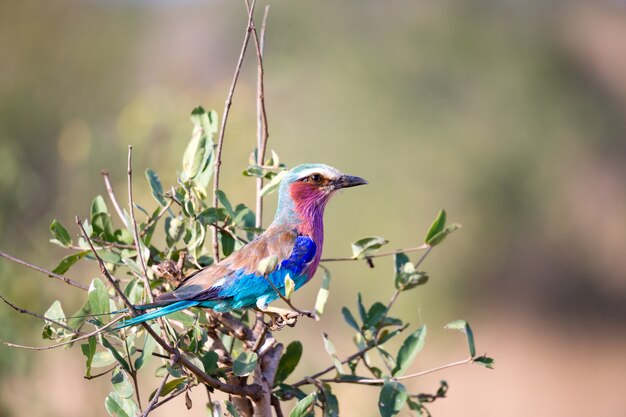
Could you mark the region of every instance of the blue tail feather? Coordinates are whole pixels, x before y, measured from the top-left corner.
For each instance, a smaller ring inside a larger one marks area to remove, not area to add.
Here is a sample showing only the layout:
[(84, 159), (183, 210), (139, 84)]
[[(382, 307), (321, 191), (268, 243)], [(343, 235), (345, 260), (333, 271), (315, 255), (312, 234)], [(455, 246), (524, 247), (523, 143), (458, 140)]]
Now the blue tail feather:
[(199, 301), (187, 300), (182, 300), (169, 305), (155, 309), (154, 311), (126, 320), (122, 322), (118, 325), (113, 328), (113, 330), (118, 330), (127, 327), (142, 323), (166, 315), (188, 308), (196, 306), (200, 303)]

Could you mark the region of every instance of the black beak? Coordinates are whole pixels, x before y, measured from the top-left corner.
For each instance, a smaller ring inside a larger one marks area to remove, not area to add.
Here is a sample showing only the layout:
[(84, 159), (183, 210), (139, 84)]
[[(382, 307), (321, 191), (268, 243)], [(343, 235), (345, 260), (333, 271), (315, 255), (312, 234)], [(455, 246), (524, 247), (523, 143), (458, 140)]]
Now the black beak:
[(346, 188), (351, 187), (368, 184), (368, 181), (362, 178), (355, 176), (346, 175), (342, 175), (339, 179), (335, 180), (333, 186), (336, 189)]

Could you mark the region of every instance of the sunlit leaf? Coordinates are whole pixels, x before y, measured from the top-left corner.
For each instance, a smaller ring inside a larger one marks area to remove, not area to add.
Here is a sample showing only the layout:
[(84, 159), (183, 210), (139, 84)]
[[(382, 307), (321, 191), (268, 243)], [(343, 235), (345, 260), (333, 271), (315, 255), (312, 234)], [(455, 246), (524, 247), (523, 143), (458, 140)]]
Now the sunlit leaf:
[(260, 194), (262, 196), (266, 196), (276, 191), (279, 187), (281, 182), (285, 177), (287, 175), (287, 171), (281, 171), (276, 175), (261, 189)]
[(370, 308), (367, 313), (366, 319), (364, 323), (364, 328), (373, 328), (377, 327), (382, 323), (380, 323), (387, 311), (387, 307), (383, 304), (379, 302), (375, 302)]
[(323, 314), (330, 292), (329, 288), (330, 286), (331, 277), (330, 272), (327, 268), (320, 265), (320, 267), (323, 271), (322, 283), (318, 292), (315, 304), (315, 312), (319, 317)]
[(295, 289), (295, 282), (291, 278), (288, 273), (285, 277), (284, 283), (285, 287), (285, 298), (290, 299)]
[(222, 205), (226, 210), (231, 218), (231, 219), (236, 217), (236, 215), (233, 209), (231, 204), (226, 195), (222, 190), (216, 190), (216, 194), (219, 200)]
[(336, 349), (333, 343), (329, 339), (327, 334), (323, 332), (324, 346), (327, 352), (331, 358), (336, 369), (339, 374), (344, 374), (343, 365), (338, 357)]
[(279, 259), (275, 256), (269, 256), (262, 259), (258, 262), (257, 270), (260, 274), (265, 276), (269, 274), (275, 270)]
[(356, 241), (352, 243), (352, 257), (355, 259), (362, 259), (374, 253), (378, 249), (389, 242), (383, 238), (379, 237), (366, 237)]
[(445, 328), (448, 329), (459, 330), (466, 333), (469, 350), (471, 357), (475, 357), (476, 351), (474, 339), (473, 332), (468, 322), (464, 320), (457, 320), (446, 324)]
[(107, 289), (104, 283), (98, 278), (94, 278), (91, 283), (89, 289), (88, 294), (88, 298), (90, 303), (91, 311), (95, 314), (105, 314), (109, 313), (109, 298)]
[(313, 406), (316, 399), (316, 393), (314, 392), (299, 401), (290, 412), (290, 417), (302, 417), (306, 416), (309, 410)]
[(457, 230), (461, 228), (461, 225), (457, 223), (452, 223), (454, 224), (447, 225), (442, 231), (438, 233), (430, 239), (427, 243), (428, 244), (433, 247), (441, 243), (448, 235)]
[(132, 403), (129, 402), (133, 400), (124, 399), (116, 392), (111, 392), (107, 397), (105, 401), (105, 407), (107, 411), (111, 416), (116, 417), (134, 417), (136, 414), (133, 409)]
[(126, 373), (122, 371), (117, 367), (113, 372), (111, 379), (111, 382), (115, 392), (120, 395), (120, 397), (127, 399), (132, 397), (134, 391), (130, 379)]

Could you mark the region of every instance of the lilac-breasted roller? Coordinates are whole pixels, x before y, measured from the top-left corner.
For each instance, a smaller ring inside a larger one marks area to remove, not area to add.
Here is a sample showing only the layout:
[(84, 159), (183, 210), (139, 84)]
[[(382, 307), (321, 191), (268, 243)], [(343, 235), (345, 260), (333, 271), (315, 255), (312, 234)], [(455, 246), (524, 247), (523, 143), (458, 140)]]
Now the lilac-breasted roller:
[[(285, 289), (285, 279), (288, 275), (293, 281), (297, 290), (312, 278), (320, 262), (323, 244), (323, 217), (325, 206), (330, 199), (339, 189), (367, 184), (365, 179), (343, 174), (334, 168), (323, 164), (304, 164), (291, 169), (281, 182), (278, 193), (278, 206), (273, 222), (265, 231), (242, 248), (216, 264), (204, 268), (188, 276), (176, 290), (158, 296), (152, 304), (138, 306), (138, 310), (155, 310), (122, 322), (117, 328), (130, 326), (194, 306), (208, 308), (218, 312), (225, 312), (233, 309), (256, 308), (262, 311), (271, 312), (269, 304), (278, 298), (277, 289), (284, 295)], [(273, 256), (277, 261), (274, 269), (266, 272), (266, 277), (259, 270), (259, 265), (262, 260)], [(276, 288), (269, 284), (268, 279)]]

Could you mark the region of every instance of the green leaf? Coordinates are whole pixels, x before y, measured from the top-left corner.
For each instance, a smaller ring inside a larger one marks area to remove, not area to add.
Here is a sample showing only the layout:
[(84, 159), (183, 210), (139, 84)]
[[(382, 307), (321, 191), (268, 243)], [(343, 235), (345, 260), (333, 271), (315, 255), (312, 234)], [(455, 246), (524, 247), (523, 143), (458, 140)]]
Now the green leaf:
[(240, 415), (236, 408), (235, 407), (230, 401), (226, 400), (225, 401), (226, 408), (231, 417), (240, 417)]
[(360, 327), (356, 321), (350, 310), (346, 307), (344, 306), (341, 311), (343, 316), (346, 323), (357, 331), (360, 331)]
[(121, 397), (125, 399), (131, 398), (133, 394), (133, 388), (130, 380), (127, 374), (118, 368), (116, 368), (113, 372), (111, 380), (112, 385), (115, 392)]
[(231, 204), (226, 195), (222, 190), (216, 190), (216, 194), (219, 200), (222, 205), (226, 210), (231, 218), (232, 219), (236, 217), (236, 215), (233, 209)]
[(180, 240), (184, 233), (185, 229), (185, 223), (182, 218), (178, 217), (167, 217), (165, 220), (166, 242), (167, 246), (171, 248)]
[(383, 238), (379, 237), (366, 237), (356, 241), (352, 243), (352, 257), (355, 259), (362, 259), (374, 253), (378, 249), (389, 242)]
[(284, 178), (287, 174), (287, 170), (282, 170), (275, 175), (260, 191), (260, 196), (266, 196), (274, 192), (279, 188), (280, 184)]
[(217, 209), (213, 207), (210, 207), (203, 210), (197, 214), (196, 218), (201, 224), (205, 226), (217, 223), (219, 218)]
[(477, 357), (473, 359), (473, 362), (479, 364), (488, 368), (489, 369), (494, 369), (495, 361), (493, 358), (482, 355), (484, 356)]
[[(62, 323), (66, 323), (65, 315), (59, 300), (55, 300), (48, 310), (44, 313), (44, 317)], [(46, 321), (44, 324), (42, 332), (42, 337), (45, 339), (52, 339), (50, 338), (61, 336), (65, 334), (66, 330), (62, 328), (60, 328), (56, 325)]]
[(149, 183), (153, 197), (163, 208), (168, 204), (164, 197), (164, 190), (161, 182), (156, 172), (149, 168), (145, 170), (145, 175)]
[(406, 338), (398, 353), (396, 366), (392, 371), (392, 377), (401, 376), (410, 366), (413, 362), (416, 356), (422, 349), (424, 345), (427, 332), (427, 327), (424, 325)]
[(236, 358), (233, 363), (233, 373), (238, 376), (247, 376), (255, 370), (257, 363), (258, 357), (255, 352), (248, 352), (244, 351), (239, 354)]
[[(163, 387), (158, 397), (163, 397), (168, 395), (174, 392), (179, 391), (186, 387), (187, 383), (187, 379), (184, 377), (174, 379), (167, 382)], [(150, 401), (153, 399), (156, 393), (156, 390), (151, 393), (149, 397)]]
[(323, 271), (323, 276), (322, 283), (318, 292), (315, 305), (315, 312), (319, 317), (323, 314), (330, 292), (329, 290), (331, 278), (330, 271), (324, 266), (320, 265)]
[(138, 407), (135, 401), (131, 398), (126, 399), (121, 397), (117, 392), (111, 392), (107, 397), (105, 401), (105, 407), (111, 416), (116, 417), (133, 417), (139, 412)]
[(91, 283), (89, 288), (88, 295), (91, 311), (95, 314), (105, 314), (109, 313), (109, 298), (107, 289), (103, 282), (99, 278), (94, 278)]
[(96, 352), (94, 356), (91, 364), (92, 368), (97, 368), (106, 367), (111, 365), (116, 362), (114, 357), (109, 350), (105, 350), (107, 351)]
[[(135, 361), (134, 365), (136, 370), (138, 370), (142, 367), (152, 358), (152, 354), (156, 347), (156, 342), (152, 336), (147, 332), (146, 332), (144, 344), (141, 354)], [(159, 328), (158, 324), (154, 323), (150, 327), (158, 334), (159, 332)]]
[(443, 231), (446, 223), (446, 211), (442, 209), (438, 214), (436, 218), (432, 224), (424, 239), (425, 244), (430, 244), (429, 242), (434, 236)]
[(82, 353), (86, 356), (86, 372), (85, 377), (90, 379), (91, 375), (91, 369), (94, 356), (96, 352), (96, 340), (94, 336), (88, 337), (88, 343), (84, 344), (81, 344), (81, 349)]
[(432, 247), (433, 247), (441, 243), (448, 235), (457, 230), (461, 228), (461, 225), (457, 223), (453, 223), (453, 224), (446, 226), (443, 231), (442, 231), (438, 233), (429, 240), (428, 244)]
[(183, 155), (183, 167), (181, 175), (181, 179), (184, 183), (196, 177), (202, 170), (208, 160), (212, 150), (208, 145), (207, 137), (203, 129), (201, 124), (197, 122), (192, 112), (192, 120), (194, 123), (194, 127), (192, 133), (192, 137)]
[(468, 322), (464, 320), (457, 320), (447, 324), (445, 327), (447, 329), (459, 330), (466, 333), (468, 345), (471, 357), (475, 357), (476, 351), (474, 339), (473, 332)]
[(110, 342), (102, 335), (102, 343), (105, 348), (110, 352), (118, 363), (128, 372), (130, 372), (130, 368), (127, 361), (124, 358)]
[(364, 305), (362, 300), (362, 296), (360, 292), (359, 291), (357, 298), (357, 303), (359, 314), (360, 317), (362, 322), (365, 322), (367, 318), (367, 313)]
[(378, 345), (381, 345), (385, 343), (407, 328), (409, 325), (408, 323), (403, 326), (390, 332), (386, 329), (382, 332), (380, 334), (379, 338), (377, 342)]
[(84, 257), (90, 253), (90, 251), (81, 251), (68, 256), (63, 258), (60, 263), (51, 271), (57, 274), (63, 274), (69, 270), (76, 262)]
[(290, 412), (290, 417), (302, 417), (306, 416), (310, 408), (312, 408), (316, 399), (316, 392), (314, 392), (299, 401)]
[(201, 358), (205, 372), (208, 374), (215, 372), (218, 368), (219, 355), (214, 351), (207, 351)]
[(303, 350), (302, 342), (297, 341), (293, 341), (288, 345), (286, 350), (279, 362), (275, 378), (275, 385), (279, 384), (286, 380), (289, 375), (294, 371), (301, 358)]
[(377, 327), (381, 324), (380, 322), (384, 316), (387, 311), (387, 307), (383, 304), (379, 302), (375, 302), (370, 308), (367, 313), (366, 319), (364, 323), (364, 328), (373, 328)]
[(323, 403), (324, 417), (339, 417), (339, 406), (337, 398), (332, 392), (330, 384), (323, 384), (323, 393), (324, 401)]
[(381, 417), (391, 417), (399, 413), (408, 398), (408, 395), (404, 386), (398, 382), (386, 380), (380, 392), (378, 405)]
[(220, 233), (221, 238), (222, 250), (223, 253), (225, 257), (229, 256), (234, 250), (235, 246), (235, 241), (233, 237), (229, 234), (227, 233)]
[(104, 237), (108, 241), (114, 241), (115, 237), (111, 220), (104, 198), (99, 195), (92, 201), (91, 212), (91, 224), (93, 228), (93, 232), (97, 235)]
[(331, 358), (333, 362), (333, 364), (337, 371), (340, 375), (345, 373), (343, 369), (342, 363), (338, 357), (336, 349), (333, 343), (329, 339), (327, 334), (323, 332), (324, 345), (327, 352)]
[(68, 231), (55, 219), (50, 225), (50, 229), (55, 239), (51, 239), (50, 241), (63, 247), (68, 247), (72, 245), (72, 240), (70, 235)]

